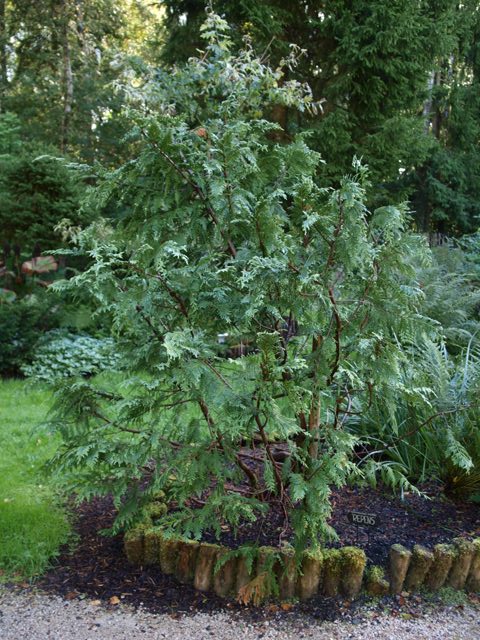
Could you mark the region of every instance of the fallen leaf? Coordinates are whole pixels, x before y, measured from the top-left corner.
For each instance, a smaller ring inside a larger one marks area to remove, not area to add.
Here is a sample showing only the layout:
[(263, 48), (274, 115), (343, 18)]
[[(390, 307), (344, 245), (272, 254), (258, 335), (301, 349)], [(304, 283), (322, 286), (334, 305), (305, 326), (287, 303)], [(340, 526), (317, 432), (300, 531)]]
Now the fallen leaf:
[(78, 597), (79, 594), (77, 592), (73, 591), (71, 592), (70, 592), (65, 595), (65, 599), (68, 600), (72, 600)]
[(279, 611), (279, 609), (278, 605), (272, 604), (267, 607), (267, 611), (270, 613), (275, 613)]
[(98, 606), (101, 605), (101, 600), (97, 599), (98, 600), (94, 600), (90, 601), (90, 605), (94, 606)]
[(281, 603), (281, 609), (284, 611), (288, 611), (292, 609), (293, 608), (293, 604), (291, 603)]
[(120, 598), (117, 597), (117, 596), (113, 596), (109, 599), (109, 603), (112, 605), (116, 605), (120, 603)]

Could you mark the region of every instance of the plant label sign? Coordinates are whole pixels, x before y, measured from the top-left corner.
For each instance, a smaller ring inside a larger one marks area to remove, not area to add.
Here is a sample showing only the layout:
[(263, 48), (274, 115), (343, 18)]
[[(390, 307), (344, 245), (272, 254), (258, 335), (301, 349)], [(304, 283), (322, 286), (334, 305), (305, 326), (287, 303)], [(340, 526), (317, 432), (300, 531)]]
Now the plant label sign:
[(374, 528), (378, 527), (380, 523), (380, 518), (375, 514), (365, 513), (354, 511), (350, 511), (352, 512), (348, 512), (347, 517), (349, 522), (357, 526), (367, 527)]

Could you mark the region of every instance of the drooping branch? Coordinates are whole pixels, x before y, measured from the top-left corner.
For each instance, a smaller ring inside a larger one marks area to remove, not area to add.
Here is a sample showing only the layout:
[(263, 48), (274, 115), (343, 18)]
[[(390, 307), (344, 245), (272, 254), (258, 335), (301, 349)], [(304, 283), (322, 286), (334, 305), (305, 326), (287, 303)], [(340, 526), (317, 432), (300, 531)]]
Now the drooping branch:
[(308, 431), (310, 436), (310, 440), (308, 449), (310, 459), (313, 460), (317, 459), (318, 455), (318, 446), (320, 423), (320, 386), (316, 370), (317, 368), (317, 364), (316, 360), (318, 356), (318, 352), (323, 344), (323, 335), (313, 336), (312, 343), (312, 349), (311, 354), (314, 361), (313, 368), (313, 380), (312, 395), (308, 420)]
[(159, 340), (162, 344), (164, 340), (164, 337), (157, 329), (153, 324), (150, 318), (145, 314), (141, 305), (137, 304), (136, 309), (140, 316), (148, 326), (152, 332), (155, 338)]
[(228, 251), (233, 258), (236, 258), (237, 251), (232, 241), (221, 228), (219, 222), (218, 218), (213, 208), (210, 203), (209, 199), (195, 179), (191, 170), (181, 166), (168, 154), (164, 151), (154, 142), (150, 141), (150, 142), (159, 154), (189, 185), (197, 195), (204, 205), (207, 215), (213, 223), (218, 229), (227, 246)]
[(280, 473), (267, 436), (265, 430), (265, 426), (260, 419), (258, 412), (260, 405), (260, 399), (256, 397), (257, 413), (253, 416), (258, 429), (264, 449), (273, 469), (277, 490), (282, 501), (285, 494), (285, 490), (282, 478)]
[[(213, 419), (206, 403), (203, 399), (199, 399), (198, 403), (212, 435), (216, 440), (221, 450), (225, 451), (222, 434), (217, 430)], [(242, 461), (239, 453), (236, 453), (235, 458), (235, 462), (245, 475), (251, 487), (253, 492), (257, 491), (259, 485), (258, 478), (254, 472)]]
[(182, 297), (168, 285), (164, 277), (160, 274), (156, 274), (154, 277), (160, 282), (161, 282), (164, 287), (170, 296), (177, 304), (180, 311), (185, 318), (189, 317), (188, 309), (186, 304)]
[(405, 433), (394, 438), (391, 443), (387, 445), (383, 451), (387, 451), (401, 441), (414, 435), (431, 422), (437, 418), (455, 414), (464, 411), (468, 410), (479, 405), (480, 403), (480, 399), (479, 401), (473, 402), (447, 410), (439, 411), (435, 413), (414, 428)]

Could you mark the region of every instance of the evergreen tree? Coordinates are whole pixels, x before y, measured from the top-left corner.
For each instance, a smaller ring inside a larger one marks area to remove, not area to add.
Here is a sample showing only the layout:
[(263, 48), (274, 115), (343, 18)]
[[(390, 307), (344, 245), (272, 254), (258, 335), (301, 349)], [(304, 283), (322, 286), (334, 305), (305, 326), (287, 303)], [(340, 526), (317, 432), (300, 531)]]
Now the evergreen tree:
[[(143, 108), (132, 113), (138, 156), (103, 178), (94, 196), (100, 205), (127, 200), (130, 208), (114, 228), (102, 222), (80, 235), (78, 250), (93, 256), (92, 267), (64, 285), (71, 290), (87, 290), (95, 295), (98, 310), (114, 315), (113, 329), (123, 361), (124, 389), (72, 381), (57, 394), (57, 425), (64, 442), (56, 460), (80, 497), (112, 493), (120, 511), (116, 528), (130, 524), (141, 506), (160, 490), (178, 507), (163, 517), (161, 525), (198, 538), (208, 528), (219, 534), (222, 519), (234, 527), (278, 505), (293, 528), (297, 550), (333, 534), (328, 525), (330, 486), (343, 484), (354, 467), (349, 458), (356, 441), (345, 426), (377, 401), (392, 411), (405, 392), (411, 402), (423, 402), (423, 390), (401, 388), (400, 367), (409, 358), (401, 343), (430, 326), (414, 312), (421, 296), (411, 265), (413, 256), (426, 256), (422, 240), (406, 232), (405, 208), (386, 207), (369, 214), (365, 206), (366, 170), (357, 160), (354, 177), (342, 179), (338, 190), (320, 188), (315, 175), (323, 169), (319, 155), (308, 147), (301, 133), (286, 142), (277, 125), (257, 115), (276, 106), (309, 111), (313, 105), (308, 87), (285, 79), (284, 69), (272, 70), (247, 47), (234, 56), (229, 28), (219, 16), (210, 13), (201, 31), (208, 44), (206, 52), (183, 65), (152, 76), (151, 87), (144, 87)], [(219, 334), (227, 335), (231, 344), (243, 344), (236, 359), (219, 344)], [(408, 487), (407, 479), (389, 470), (395, 481)], [(201, 496), (201, 508), (192, 512), (192, 499)]]
[(91, 218), (79, 212), (82, 187), (76, 176), (68, 169), (62, 161), (51, 156), (41, 155), (47, 150), (22, 141), (20, 121), (12, 114), (0, 114), (0, 243), (20, 247), (23, 257), (30, 258), (35, 247), (37, 252), (57, 249), (62, 242), (60, 234), (55, 229), (62, 219), (68, 219), (72, 225), (87, 224)]

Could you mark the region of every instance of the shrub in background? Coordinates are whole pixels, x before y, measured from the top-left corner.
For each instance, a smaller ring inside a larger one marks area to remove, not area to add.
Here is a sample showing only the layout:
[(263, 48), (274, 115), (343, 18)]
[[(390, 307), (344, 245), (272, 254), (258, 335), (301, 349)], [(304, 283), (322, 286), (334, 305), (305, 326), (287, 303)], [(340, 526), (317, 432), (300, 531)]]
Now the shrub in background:
[(0, 116), (0, 242), (20, 245), (23, 251), (30, 255), (37, 244), (42, 252), (57, 249), (63, 241), (55, 228), (62, 219), (69, 218), (75, 225), (88, 219), (87, 213), (80, 211), (80, 201), (84, 188), (74, 172), (67, 167), (63, 159), (47, 155), (49, 150), (32, 146), (21, 139), (19, 126), (15, 117), (7, 113)]
[[(417, 267), (417, 275), (419, 283), (424, 293), (424, 298), (421, 309), (423, 314), (440, 323), (443, 338), (449, 350), (453, 353), (458, 353), (465, 349), (473, 336), (480, 333), (480, 272), (474, 261), (474, 254), (472, 250), (472, 237), (466, 237), (464, 242), (470, 248), (464, 251), (458, 243), (451, 246), (439, 247), (432, 250), (433, 258), (431, 264)], [(476, 254), (480, 253), (476, 245)]]
[(57, 326), (59, 321), (59, 310), (54, 296), (46, 297), (43, 291), (41, 296), (30, 295), (18, 300), (13, 300), (9, 302), (0, 302), (0, 376), (12, 376), (21, 375), (21, 366), (33, 358), (37, 342), (43, 333)]
[[(446, 493), (455, 498), (466, 499), (480, 495), (480, 433), (478, 417), (480, 390), (480, 356), (479, 337), (473, 336), (461, 352), (451, 355), (444, 343), (432, 340), (425, 336), (409, 345), (410, 357), (402, 368), (401, 375), (407, 393), (400, 397), (393, 413), (380, 403), (374, 403), (359, 423), (350, 425), (352, 432), (361, 439), (366, 447), (359, 465), (365, 476), (374, 482), (379, 468), (385, 483), (395, 486), (395, 476), (392, 471), (397, 470), (416, 483), (439, 481), (444, 483)], [(413, 402), (409, 394), (423, 394), (424, 402)]]
[(416, 390), (424, 395), (424, 402), (412, 402), (407, 393), (400, 397), (393, 414), (386, 405), (374, 403), (367, 414), (349, 426), (357, 437), (362, 437), (366, 447), (359, 466), (371, 480), (375, 481), (377, 474), (377, 461), (382, 461), (381, 470), (384, 481), (389, 484), (395, 484), (395, 475), (388, 472), (395, 468), (416, 483), (434, 480), (443, 482), (447, 493), (457, 498), (471, 498), (480, 493), (480, 433), (478, 416), (480, 392), (480, 298), (479, 242), (478, 234), (473, 234), (444, 246), (433, 249), (431, 263), (416, 266), (417, 277), (424, 296), (419, 308), (420, 313), (435, 322), (439, 332), (438, 338), (433, 340), (426, 335), (416, 339), (412, 338), (405, 343), (408, 359), (400, 369), (405, 390)]

